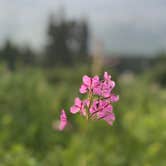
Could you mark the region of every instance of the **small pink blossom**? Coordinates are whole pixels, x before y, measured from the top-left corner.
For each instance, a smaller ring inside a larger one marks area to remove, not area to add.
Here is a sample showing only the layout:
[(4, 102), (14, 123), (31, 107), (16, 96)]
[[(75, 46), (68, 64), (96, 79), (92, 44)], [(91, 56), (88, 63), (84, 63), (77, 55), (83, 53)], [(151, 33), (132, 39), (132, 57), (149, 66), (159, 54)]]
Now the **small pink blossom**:
[(80, 93), (83, 94), (88, 92), (88, 90), (92, 90), (97, 86), (99, 85), (99, 77), (97, 76), (92, 77), (92, 78), (87, 76), (86, 74), (85, 77), (84, 75), (82, 79), (83, 83), (80, 88)]
[(111, 75), (108, 74), (108, 72), (104, 72), (104, 80), (110, 80), (111, 79)]
[(109, 84), (107, 82), (103, 82), (102, 84), (101, 82), (101, 94), (99, 94), (103, 97), (107, 97), (110, 96), (111, 90), (113, 89), (111, 89)]
[(104, 80), (102, 84), (102, 88), (103, 92), (102, 96), (104, 97), (108, 97), (112, 90), (115, 86), (115, 83), (112, 79), (111, 81), (111, 77), (106, 71), (104, 74)]
[(104, 120), (110, 125), (112, 125), (114, 120), (115, 120), (115, 116), (113, 112), (112, 111), (108, 111), (104, 110), (100, 112), (99, 111), (98, 117), (99, 115), (99, 119), (103, 119)]
[(108, 122), (111, 126), (115, 118), (114, 119), (114, 115), (112, 111), (113, 111), (113, 108), (111, 104), (104, 100), (105, 101), (101, 100), (99, 100), (94, 101), (91, 108), (90, 109), (91, 117), (94, 119), (95, 116), (95, 119), (100, 120), (98, 119), (103, 119)]
[(119, 96), (112, 93), (111, 95), (110, 93), (110, 97), (109, 95), (108, 99), (111, 103), (112, 102), (118, 102), (119, 100)]
[(106, 72), (105, 71), (103, 78), (105, 79), (99, 82), (101, 83), (97, 84), (98, 85), (94, 87), (94, 94), (101, 96), (105, 98), (109, 97), (113, 88), (115, 87), (115, 82), (111, 80), (111, 76)]
[(79, 112), (80, 112), (80, 114), (85, 116), (86, 115), (86, 111), (85, 106), (86, 105), (88, 101), (81, 101), (78, 97), (76, 98), (75, 99), (74, 105), (70, 108), (70, 112), (73, 114), (75, 114)]
[(62, 110), (61, 113), (60, 118), (60, 122), (58, 128), (59, 131), (65, 130), (64, 129), (66, 126), (68, 122), (67, 123), (67, 118), (66, 114), (64, 110)]

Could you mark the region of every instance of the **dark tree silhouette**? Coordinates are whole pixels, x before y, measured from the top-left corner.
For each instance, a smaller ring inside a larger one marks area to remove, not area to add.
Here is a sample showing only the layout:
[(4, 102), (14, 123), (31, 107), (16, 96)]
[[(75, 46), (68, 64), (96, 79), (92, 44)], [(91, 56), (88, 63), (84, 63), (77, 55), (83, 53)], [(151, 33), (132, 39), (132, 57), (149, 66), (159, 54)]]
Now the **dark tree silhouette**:
[(2, 61), (3, 61), (8, 65), (6, 66), (10, 69), (8, 70), (14, 71), (16, 69), (16, 65), (18, 58), (20, 55), (18, 48), (9, 40), (7, 40), (4, 45), (1, 51), (1, 57)]
[(51, 16), (49, 20), (48, 29), (47, 35), (48, 35), (45, 54), (46, 55), (44, 60), (47, 65), (48, 66), (53, 67), (51, 66), (68, 65), (72, 65), (75, 59), (82, 59), (82, 57), (87, 57), (88, 53), (88, 41), (89, 37), (88, 28), (86, 21), (84, 21), (66, 20), (64, 17), (60, 17), (56, 20), (54, 16)]
[(21, 55), (21, 60), (23, 64), (24, 65), (29, 66), (36, 65), (36, 60), (37, 58), (35, 52), (30, 48), (32, 47), (27, 46), (22, 50)]

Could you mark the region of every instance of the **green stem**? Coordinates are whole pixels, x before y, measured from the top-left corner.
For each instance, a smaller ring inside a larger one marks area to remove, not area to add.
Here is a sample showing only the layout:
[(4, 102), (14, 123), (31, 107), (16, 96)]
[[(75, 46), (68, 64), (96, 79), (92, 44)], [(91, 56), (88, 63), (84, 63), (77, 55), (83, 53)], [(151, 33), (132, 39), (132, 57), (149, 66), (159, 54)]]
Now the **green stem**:
[(87, 118), (89, 121), (89, 116), (90, 116), (89, 112), (93, 99), (93, 94), (91, 90), (89, 92), (88, 98), (90, 102), (88, 108), (87, 113), (88, 111)]

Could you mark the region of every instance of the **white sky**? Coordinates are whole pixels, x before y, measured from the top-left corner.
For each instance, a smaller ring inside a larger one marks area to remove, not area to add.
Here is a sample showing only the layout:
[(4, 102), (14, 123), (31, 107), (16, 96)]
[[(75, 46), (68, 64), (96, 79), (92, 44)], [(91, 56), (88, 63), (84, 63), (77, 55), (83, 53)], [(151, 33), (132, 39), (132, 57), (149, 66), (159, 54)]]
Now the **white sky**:
[(24, 43), (28, 43), (36, 48), (38, 48), (43, 45), (44, 45), (46, 26), (48, 15), (52, 12), (56, 13), (60, 6), (65, 6), (67, 17), (78, 18), (83, 17), (87, 18), (90, 24), (92, 35), (101, 40), (105, 43), (105, 48), (110, 51), (115, 52), (139, 52), (150, 53), (162, 49), (166, 49), (166, 0), (0, 0), (0, 44), (2, 44), (6, 38), (11, 38), (20, 44)]

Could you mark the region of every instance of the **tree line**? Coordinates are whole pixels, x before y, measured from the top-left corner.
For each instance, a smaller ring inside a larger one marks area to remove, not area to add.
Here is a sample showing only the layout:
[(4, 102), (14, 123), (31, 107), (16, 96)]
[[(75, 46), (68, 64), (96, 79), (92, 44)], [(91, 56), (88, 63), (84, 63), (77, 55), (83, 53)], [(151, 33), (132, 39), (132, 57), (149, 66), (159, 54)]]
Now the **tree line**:
[(47, 29), (47, 35), (45, 47), (42, 48), (40, 55), (34, 51), (31, 47), (27, 46), (22, 48), (14, 43), (10, 40), (6, 40), (6, 41), (0, 49), (0, 62), (5, 63), (9, 70), (14, 71), (18, 65), (23, 67), (28, 66), (32, 66), (37, 65), (48, 68), (62, 66), (71, 66), (79, 62), (79, 63), (84, 61), (88, 59), (89, 45), (89, 29), (88, 24), (86, 20), (70, 20), (63, 17), (58, 17), (58, 18), (53, 15), (51, 15), (48, 22)]

